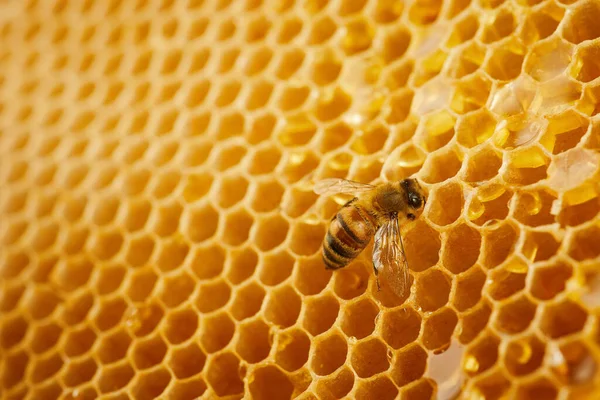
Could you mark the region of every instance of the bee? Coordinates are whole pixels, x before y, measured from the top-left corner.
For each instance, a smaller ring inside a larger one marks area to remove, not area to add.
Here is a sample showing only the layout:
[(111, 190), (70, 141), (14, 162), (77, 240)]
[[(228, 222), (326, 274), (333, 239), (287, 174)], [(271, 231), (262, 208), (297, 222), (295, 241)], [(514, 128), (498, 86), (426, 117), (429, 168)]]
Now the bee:
[(322, 246), (322, 259), (327, 269), (336, 270), (344, 267), (354, 259), (363, 251), (374, 235), (372, 261), (378, 290), (381, 290), (379, 274), (397, 296), (402, 297), (409, 286), (409, 275), (408, 264), (401, 235), (400, 226), (419, 217), (422, 213), (426, 203), (426, 194), (416, 179), (410, 179), (373, 185), (342, 179), (331, 178), (318, 181), (314, 187), (314, 192), (321, 195), (352, 194), (356, 196), (346, 203), (331, 220), (330, 225)]

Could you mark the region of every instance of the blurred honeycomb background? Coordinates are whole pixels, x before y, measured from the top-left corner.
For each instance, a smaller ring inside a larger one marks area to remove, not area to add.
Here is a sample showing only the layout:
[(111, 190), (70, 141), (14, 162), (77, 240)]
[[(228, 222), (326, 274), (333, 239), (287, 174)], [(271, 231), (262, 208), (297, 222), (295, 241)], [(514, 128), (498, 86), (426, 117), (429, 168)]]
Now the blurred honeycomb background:
[[(600, 395), (600, 275), (600, 3), (596, 0), (81, 0), (1, 0), (0, 5), (0, 388), (3, 399), (190, 399), (195, 398), (298, 399), (597, 399)], [(336, 176), (364, 182), (394, 180), (415, 175), (431, 193), (422, 219), (403, 229), (413, 283), (407, 299), (376, 289), (369, 259), (371, 247), (346, 269), (325, 271), (319, 251), (330, 219), (347, 198), (318, 198), (311, 190), (316, 179)]]

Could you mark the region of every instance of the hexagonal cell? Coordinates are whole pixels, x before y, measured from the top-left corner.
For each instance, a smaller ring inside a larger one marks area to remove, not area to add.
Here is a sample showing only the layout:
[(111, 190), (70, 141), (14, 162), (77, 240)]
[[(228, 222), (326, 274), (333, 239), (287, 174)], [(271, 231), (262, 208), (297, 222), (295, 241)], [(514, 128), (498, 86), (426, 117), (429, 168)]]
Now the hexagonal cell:
[(244, 385), (240, 377), (239, 371), (240, 367), (240, 361), (233, 353), (221, 353), (209, 360), (209, 364), (207, 365), (205, 375), (207, 382), (218, 396), (222, 396), (238, 394), (242, 393), (244, 389)]
[(549, 3), (547, 7), (543, 7), (528, 15), (523, 26), (521, 35), (527, 43), (534, 43), (546, 38), (553, 34), (557, 28), (564, 15), (564, 9), (553, 3)]
[(188, 273), (182, 273), (182, 274), (170, 276), (164, 279), (160, 297), (162, 301), (167, 307), (172, 308), (176, 307), (188, 299), (195, 287), (195, 281)]
[(569, 65), (574, 50), (572, 45), (559, 38), (539, 42), (535, 44), (529, 55), (525, 64), (524, 69), (530, 76), (538, 81), (547, 81), (563, 73)]
[(289, 286), (284, 286), (271, 291), (268, 296), (264, 312), (264, 314), (267, 320), (283, 328), (288, 327), (294, 324), (298, 318), (301, 308), (301, 299), (293, 288)]
[(142, 370), (147, 369), (160, 364), (164, 358), (168, 350), (167, 345), (163, 339), (158, 335), (154, 335), (152, 337), (141, 339), (135, 342), (132, 352), (132, 358), (137, 370)]
[(202, 378), (196, 378), (191, 380), (183, 381), (176, 381), (169, 389), (169, 393), (173, 398), (182, 399), (197, 399), (202, 398), (207, 388), (206, 384)]
[(484, 232), (482, 254), (483, 252), (482, 265), (490, 269), (491, 269), (503, 263), (510, 255), (513, 251), (519, 235), (518, 229), (508, 223), (499, 223), (492, 226)]
[(78, 295), (74, 295), (70, 298), (71, 302), (63, 305), (62, 314), (62, 318), (65, 323), (69, 325), (75, 325), (83, 321), (87, 318), (88, 314), (94, 303), (94, 297), (91, 293), (83, 292)]
[(89, 229), (86, 227), (82, 228), (76, 228), (67, 233), (67, 236), (63, 239), (64, 250), (66, 254), (73, 255), (80, 254), (86, 244), (89, 237)]
[(206, 356), (204, 353), (196, 343), (192, 342), (185, 346), (172, 349), (170, 354), (168, 363), (174, 374), (179, 379), (185, 379), (199, 374), (203, 369), (206, 360)]
[(499, 40), (512, 34), (515, 28), (515, 18), (511, 11), (506, 9), (500, 9), (493, 19), (484, 28), (481, 38), (482, 42), (488, 44)]
[(177, 344), (185, 342), (195, 334), (198, 328), (198, 315), (193, 309), (180, 309), (172, 311), (167, 315), (164, 333), (168, 341), (172, 344)]
[(474, 154), (470, 155), (467, 166), (467, 168), (464, 173), (464, 179), (468, 182), (483, 182), (491, 179), (498, 174), (498, 172), (502, 164), (502, 155), (494, 150), (490, 147), (484, 147)]
[(320, 248), (326, 233), (326, 227), (322, 224), (316, 224), (310, 223), (298, 222), (294, 224), (291, 232), (290, 241), (290, 248), (297, 256), (308, 256), (316, 253)]
[[(600, 212), (600, 199), (594, 198), (590, 200), (580, 204), (563, 207), (558, 217), (559, 222), (561, 225), (572, 226), (580, 225), (597, 217)], [(544, 242), (546, 242), (549, 247), (546, 253), (551, 252), (553, 248), (551, 239)], [(554, 252), (556, 252), (555, 248)]]
[(100, 260), (108, 260), (116, 256), (120, 251), (122, 247), (123, 241), (123, 235), (120, 233), (115, 231), (115, 232), (106, 231), (98, 234), (92, 241), (91, 250), (94, 255)]
[(267, 217), (259, 219), (257, 223), (256, 228), (254, 231), (253, 237), (259, 249), (263, 251), (272, 250), (284, 242), (287, 236), (289, 224), (283, 217), (276, 215), (275, 216)]
[(348, 351), (348, 347), (345, 339), (339, 334), (334, 334), (323, 337), (321, 340), (314, 342), (314, 350), (311, 361), (311, 368), (317, 375), (326, 376), (331, 374), (345, 363)]
[(528, 259), (534, 262), (543, 261), (547, 260), (556, 254), (560, 246), (560, 242), (549, 232), (527, 230), (526, 233), (525, 240), (522, 246), (521, 253)]
[(209, 192), (212, 186), (214, 179), (210, 174), (206, 173), (199, 173), (197, 174), (190, 174), (187, 178), (186, 182), (184, 186), (182, 195), (184, 200), (189, 203), (192, 203), (201, 199)]
[(268, 212), (276, 209), (281, 205), (282, 201), (281, 201), (284, 191), (284, 189), (278, 181), (274, 180), (266, 180), (255, 184), (252, 193), (252, 201), (251, 206), (254, 211), (259, 212)]
[(512, 298), (509, 302), (505, 302), (499, 310), (495, 320), (495, 325), (497, 329), (503, 332), (514, 334), (524, 331), (531, 324), (536, 312), (536, 305), (524, 295), (521, 295), (515, 298)]
[[(32, 246), (35, 251), (41, 252), (51, 247), (56, 241), (59, 229), (57, 224), (53, 222), (41, 222), (41, 226), (37, 228), (33, 238), (32, 239)], [(108, 258), (112, 257), (119, 249), (121, 244), (119, 240), (122, 240), (118, 234), (107, 234), (99, 237), (96, 242), (97, 246), (95, 250), (99, 251), (98, 255), (102, 258), (104, 255)]]
[(160, 369), (152, 370), (142, 375), (138, 375), (136, 380), (131, 389), (131, 391), (135, 399), (140, 400), (150, 400), (158, 398), (164, 391), (169, 384), (171, 377), (170, 373), (165, 369)]
[(378, 339), (374, 338), (366, 341), (362, 341), (353, 346), (350, 359), (352, 367), (358, 376), (362, 378), (366, 378), (385, 371), (389, 368), (388, 349), (386, 345)]
[(241, 358), (250, 363), (256, 363), (264, 359), (268, 356), (271, 349), (271, 332), (270, 328), (266, 323), (259, 319), (250, 320), (242, 322), (238, 328), (238, 333), (236, 347), (236, 352)]
[(212, 237), (216, 232), (219, 222), (219, 212), (209, 205), (208, 205), (189, 210), (190, 214), (187, 218), (187, 223), (186, 232), (188, 237), (195, 242), (198, 243), (205, 241)]
[(54, 347), (59, 340), (63, 331), (61, 327), (52, 322), (49, 322), (41, 325), (35, 326), (30, 341), (30, 345), (31, 349), (34, 353), (41, 354)]
[(243, 209), (228, 213), (225, 219), (225, 226), (223, 232), (222, 238), (225, 243), (234, 246), (238, 246), (247, 241), (254, 222), (254, 218), (250, 213)]
[(142, 266), (147, 264), (151, 257), (154, 251), (155, 247), (155, 242), (153, 238), (148, 236), (133, 237), (126, 245), (126, 258), (127, 264), (133, 267), (137, 267)]
[(482, 301), (470, 310), (461, 314), (461, 317), (459, 329), (460, 334), (458, 336), (460, 343), (469, 343), (477, 337), (484, 329), (487, 325), (492, 311), (490, 304), (486, 301)]
[(148, 220), (152, 207), (149, 201), (143, 199), (140, 199), (129, 202), (127, 206), (125, 226), (128, 231), (131, 232), (142, 230), (145, 226)]
[(202, 313), (209, 313), (225, 306), (229, 300), (231, 295), (231, 287), (222, 278), (217, 280), (200, 284), (195, 302), (196, 308)]
[(184, 262), (189, 253), (190, 246), (181, 236), (176, 236), (171, 239), (163, 239), (160, 249), (158, 252), (158, 258), (156, 261), (157, 266), (164, 272), (170, 271), (180, 267)]
[(570, 300), (564, 300), (558, 303), (545, 305), (540, 325), (541, 331), (549, 337), (554, 339), (576, 333), (582, 330), (588, 318), (588, 312), (578, 304)]
[(158, 276), (152, 269), (142, 269), (135, 271), (133, 275), (129, 277), (129, 281), (127, 284), (127, 295), (131, 301), (143, 301), (149, 297), (154, 289)]
[(174, 234), (178, 229), (183, 207), (179, 204), (175, 203), (173, 204), (168, 204), (155, 208), (156, 212), (154, 221), (151, 228), (154, 233), (161, 237), (168, 237)]
[(234, 318), (238, 320), (242, 320), (253, 316), (260, 311), (265, 295), (265, 290), (260, 285), (253, 281), (252, 281), (247, 284), (236, 289), (234, 299), (230, 309)]
[(591, 226), (574, 231), (573, 235), (570, 241), (569, 254), (574, 260), (581, 261), (595, 258), (600, 256), (600, 246), (597, 245), (600, 243), (600, 227), (592, 225)]
[(318, 335), (327, 331), (332, 327), (338, 317), (339, 309), (339, 304), (337, 299), (329, 293), (323, 296), (317, 296), (308, 298), (304, 303), (302, 322), (303, 326), (308, 332), (314, 336)]
[(414, 271), (423, 271), (438, 263), (441, 244), (440, 236), (438, 232), (422, 221), (416, 221), (411, 227), (411, 229), (405, 232), (403, 238), (403, 242), (407, 260), (409, 264), (409, 268)]
[(116, 331), (101, 338), (97, 348), (98, 358), (102, 364), (108, 364), (116, 362), (126, 358), (127, 352), (132, 341), (130, 336), (124, 331)]
[(558, 390), (550, 380), (544, 377), (538, 377), (532, 381), (524, 382), (520, 385), (518, 387), (516, 391), (515, 396), (520, 399), (544, 399), (553, 400), (558, 397)]
[(105, 295), (113, 292), (119, 289), (120, 286), (124, 280), (126, 271), (125, 267), (121, 265), (107, 265), (96, 271), (97, 274), (94, 282), (97, 292), (101, 295)]
[(226, 312), (222, 312), (215, 315), (208, 316), (202, 320), (201, 333), (201, 345), (205, 352), (209, 353), (213, 353), (225, 347), (232, 340), (235, 329), (235, 324)]
[(274, 358), (276, 363), (286, 370), (292, 372), (300, 368), (308, 361), (310, 346), (310, 339), (303, 330), (295, 328), (288, 330), (282, 331), (278, 334), (275, 348), (276, 352)]
[(488, 140), (494, 133), (496, 126), (496, 121), (494, 116), (484, 109), (481, 109), (462, 116), (458, 121), (455, 128), (457, 141), (460, 144), (466, 147), (471, 148)]
[(96, 313), (94, 322), (97, 328), (103, 331), (108, 330), (119, 324), (128, 306), (124, 299), (120, 298), (116, 298), (111, 300), (106, 300), (101, 303), (97, 312)]
[(465, 271), (475, 264), (479, 256), (481, 244), (481, 236), (479, 232), (465, 224), (460, 224), (445, 232), (445, 244), (442, 250), (442, 261), (445, 268), (451, 272), (457, 274)]
[(443, 2), (439, 0), (420, 3), (416, 3), (411, 6), (408, 11), (408, 17), (411, 22), (416, 25), (429, 25), (436, 21), (441, 11)]
[(438, 350), (444, 348), (449, 345), (453, 333), (458, 322), (458, 318), (455, 312), (449, 308), (442, 308), (442, 309), (429, 316), (424, 320), (423, 327), (422, 342), (425, 347), (430, 350)]
[[(427, 216), (429, 220), (435, 224), (442, 226), (448, 225), (454, 222), (461, 214), (464, 201), (463, 190), (460, 184), (454, 180), (438, 185), (434, 186), (429, 194), (429, 205)], [(444, 199), (444, 201), (436, 201), (437, 198)], [(436, 242), (440, 243), (439, 234)], [(429, 240), (423, 240), (424, 244), (429, 242)], [(430, 254), (433, 252), (427, 252)]]
[(291, 41), (301, 32), (303, 25), (302, 20), (295, 16), (288, 16), (284, 21), (279, 24), (280, 26), (279, 34), (277, 36), (277, 43), (281, 44), (285, 44)]
[(63, 358), (57, 353), (46, 355), (42, 358), (36, 358), (30, 366), (29, 376), (30, 382), (36, 384), (48, 379), (56, 375), (61, 369), (63, 365)]
[(31, 396), (34, 398), (53, 399), (58, 399), (61, 393), (62, 393), (62, 389), (60, 385), (56, 382), (46, 382), (39, 385), (35, 385), (33, 391), (32, 389)]
[(29, 364), (29, 356), (23, 351), (20, 351), (10, 354), (5, 357), (3, 362), (5, 366), (2, 372), (2, 383), (4, 388), (9, 389), (23, 381), (26, 369)]
[(567, 281), (571, 278), (573, 271), (571, 266), (563, 262), (559, 262), (549, 265), (544, 265), (536, 267), (531, 282), (531, 294), (535, 297), (542, 300), (550, 300), (565, 290)]
[(564, 38), (573, 43), (577, 44), (582, 42), (600, 37), (600, 29), (597, 23), (600, 18), (600, 7), (594, 0), (586, 0), (580, 4), (565, 16), (562, 34)]
[(196, 247), (193, 254), (191, 262), (191, 268), (199, 280), (208, 280), (216, 277), (220, 275), (223, 269), (226, 257), (225, 251), (222, 247), (215, 244), (201, 247)]
[(421, 309), (426, 312), (430, 311), (434, 311), (444, 306), (448, 301), (451, 285), (451, 280), (442, 270), (432, 268), (419, 275), (415, 283), (416, 290), (415, 295), (415, 304)]
[(484, 331), (482, 336), (478, 338), (475, 342), (470, 345), (465, 354), (463, 360), (463, 369), (471, 376), (480, 374), (494, 366), (498, 360), (500, 339), (487, 331)]
[(274, 253), (269, 253), (265, 255), (262, 261), (260, 269), (260, 279), (262, 283), (270, 286), (274, 286), (282, 282), (291, 275), (295, 260), (287, 251), (279, 251)]
[(305, 295), (312, 295), (320, 293), (327, 285), (332, 276), (332, 272), (327, 270), (326, 269), (321, 257), (312, 257), (310, 258), (300, 258), (294, 274), (294, 285), (298, 290), (301, 293)]
[(333, 398), (337, 399), (346, 398), (348, 394), (352, 389), (354, 385), (354, 374), (347, 366), (337, 372), (329, 376), (320, 378), (316, 383), (316, 393), (320, 398), (325, 399)]
[(253, 274), (257, 264), (258, 264), (258, 254), (251, 248), (246, 248), (242, 247), (228, 252), (230, 257), (228, 266), (227, 277), (232, 284), (239, 284), (246, 280)]
[(360, 53), (366, 50), (371, 46), (373, 37), (375, 32), (373, 28), (368, 21), (361, 19), (357, 19), (347, 24), (344, 29), (345, 36), (342, 42), (342, 47), (347, 56), (349, 56)]
[[(250, 76), (254, 76), (259, 74), (263, 72), (268, 66), (273, 57), (273, 51), (266, 47), (260, 47), (248, 54), (248, 61), (245, 67), (245, 71), (246, 75)], [(257, 108), (256, 103), (262, 102), (258, 100), (251, 100), (249, 99), (246, 106), (251, 110)], [(264, 95), (259, 95), (258, 97), (266, 97), (268, 101), (268, 96)], [(259, 85), (264, 83), (259, 80)]]
[(265, 145), (254, 150), (254, 154), (251, 156), (248, 172), (252, 175), (262, 175), (271, 173), (276, 167), (278, 165), (281, 158), (281, 152), (275, 147), (269, 145)]
[[(346, 304), (341, 316), (341, 328), (348, 337), (358, 339), (365, 338), (373, 332), (375, 328), (375, 321), (379, 313), (378, 307), (372, 302), (366, 299), (362, 299), (357, 301), (357, 302)], [(385, 323), (384, 327), (388, 325)]]
[(262, 366), (254, 371), (254, 378), (249, 385), (249, 390), (253, 399), (260, 399), (264, 400), (277, 399), (287, 399), (292, 398), (292, 394), (294, 390), (294, 386), (286, 374), (285, 374), (277, 367), (273, 365), (268, 365), (266, 366)]
[(390, 373), (391, 377), (397, 385), (401, 387), (421, 378), (425, 372), (428, 357), (426, 352), (419, 344), (413, 343), (396, 354)]
[(299, 181), (315, 170), (318, 166), (320, 162), (320, 157), (319, 157), (311, 151), (303, 150), (299, 150), (290, 153), (286, 159), (286, 163), (282, 172), (284, 180), (288, 185)]
[(521, 72), (524, 56), (524, 49), (516, 43), (507, 43), (501, 47), (497, 47), (491, 51), (492, 53), (487, 62), (484, 70), (494, 79), (501, 80), (511, 80), (516, 78)]
[(556, 200), (556, 197), (542, 190), (543, 191), (522, 191), (516, 195), (516, 200), (511, 207), (514, 218), (525, 225), (536, 227), (551, 224), (555, 222), (555, 217), (551, 212), (553, 202)]
[[(74, 387), (85, 384), (93, 380), (93, 378), (97, 371), (97, 363), (91, 358), (85, 358), (87, 359), (78, 360), (70, 362), (66, 365), (66, 369), (63, 375), (65, 385), (69, 387)], [(82, 398), (91, 398), (98, 397), (91, 394), (91, 393), (86, 397), (85, 390), (80, 391), (84, 393)]]
[(52, 315), (62, 300), (55, 291), (49, 288), (43, 288), (35, 287), (29, 295), (26, 303), (30, 314), (35, 319), (42, 319)]
[(509, 342), (504, 353), (504, 363), (507, 369), (512, 375), (517, 376), (527, 375), (532, 373), (542, 365), (545, 353), (545, 343), (535, 336), (529, 336)]
[(510, 261), (506, 266), (495, 269), (490, 272), (486, 290), (492, 299), (499, 300), (505, 299), (522, 290), (525, 286), (525, 282), (527, 274), (527, 266), (521, 259), (515, 259)]
[[(503, 189), (493, 184), (487, 187), (478, 189), (477, 197), (472, 198), (467, 211), (467, 216), (471, 221), (480, 226), (493, 225), (505, 219), (509, 212), (509, 206), (514, 192)], [(503, 229), (497, 232), (491, 232), (492, 237), (502, 234), (510, 235), (508, 231), (510, 226), (499, 225), (496, 229), (502, 227)], [(512, 247), (512, 243), (509, 239), (502, 247), (503, 251), (499, 251), (499, 255), (506, 254)], [(494, 256), (490, 259), (501, 258), (501, 256)]]
[(480, 268), (476, 267), (471, 269), (463, 275), (459, 276), (456, 288), (456, 292), (453, 303), (458, 311), (464, 311), (476, 305), (482, 297), (482, 290), (486, 281), (486, 275)]
[(459, 157), (458, 151), (450, 147), (434, 153), (427, 157), (420, 174), (423, 181), (430, 184), (439, 183), (443, 182), (455, 176), (461, 168), (462, 163)]

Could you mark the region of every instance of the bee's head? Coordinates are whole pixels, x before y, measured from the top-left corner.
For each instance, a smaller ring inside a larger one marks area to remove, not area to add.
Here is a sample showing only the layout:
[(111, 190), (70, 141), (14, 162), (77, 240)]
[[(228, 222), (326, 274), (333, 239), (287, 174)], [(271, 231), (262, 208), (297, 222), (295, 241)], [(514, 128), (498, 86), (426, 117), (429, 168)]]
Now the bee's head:
[(425, 206), (427, 197), (426, 193), (420, 185), (416, 179), (405, 179), (400, 182), (400, 186), (403, 190), (406, 197), (408, 208), (406, 212), (407, 217), (409, 220), (413, 220), (419, 217), (422, 213)]

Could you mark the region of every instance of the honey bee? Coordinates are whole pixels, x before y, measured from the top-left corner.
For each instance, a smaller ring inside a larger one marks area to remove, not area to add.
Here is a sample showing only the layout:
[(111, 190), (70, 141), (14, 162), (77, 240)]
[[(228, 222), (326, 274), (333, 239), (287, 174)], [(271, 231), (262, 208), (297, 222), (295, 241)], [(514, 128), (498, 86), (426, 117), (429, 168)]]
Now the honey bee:
[(345, 204), (332, 219), (322, 247), (322, 257), (327, 269), (339, 269), (344, 267), (360, 254), (374, 235), (374, 243), (372, 259), (378, 290), (381, 290), (379, 274), (397, 296), (402, 297), (409, 286), (409, 270), (400, 230), (400, 226), (419, 217), (422, 213), (426, 203), (426, 194), (416, 179), (405, 179), (401, 181), (384, 183), (377, 185), (366, 184), (343, 179), (332, 178), (319, 181), (315, 184), (314, 191), (320, 195), (350, 194), (357, 195)]

